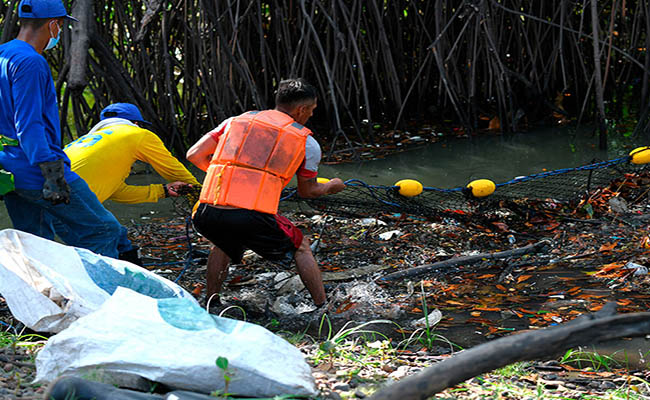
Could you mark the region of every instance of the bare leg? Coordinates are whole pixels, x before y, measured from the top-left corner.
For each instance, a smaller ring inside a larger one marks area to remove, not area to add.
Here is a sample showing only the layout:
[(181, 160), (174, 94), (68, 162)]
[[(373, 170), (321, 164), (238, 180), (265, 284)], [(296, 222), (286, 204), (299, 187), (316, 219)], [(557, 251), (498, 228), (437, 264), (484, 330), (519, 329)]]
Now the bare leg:
[(207, 267), (207, 296), (208, 300), (213, 294), (218, 294), (221, 290), (223, 283), (228, 275), (228, 266), (230, 259), (223, 251), (216, 246), (213, 246), (208, 258)]
[(314, 302), (318, 307), (326, 302), (326, 296), (321, 274), (321, 272), (311, 251), (309, 241), (305, 236), (295, 254), (295, 259), (298, 273), (303, 283), (311, 295)]

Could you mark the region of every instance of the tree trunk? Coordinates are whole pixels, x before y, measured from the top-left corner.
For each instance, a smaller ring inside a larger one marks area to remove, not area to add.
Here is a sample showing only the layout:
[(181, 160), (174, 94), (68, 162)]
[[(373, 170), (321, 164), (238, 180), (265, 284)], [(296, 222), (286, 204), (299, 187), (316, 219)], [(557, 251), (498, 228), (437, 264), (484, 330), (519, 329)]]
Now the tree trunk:
[(90, 39), (95, 21), (93, 10), (93, 0), (76, 0), (70, 14), (80, 21), (72, 24), (71, 37), (71, 42), (68, 63), (70, 67), (68, 78), (68, 88), (73, 91), (82, 91), (87, 86), (88, 82), (86, 78), (86, 74), (88, 69), (88, 50), (90, 46)]
[(601, 60), (599, 34), (599, 26), (597, 0), (591, 0), (591, 17), (593, 37), (594, 69), (595, 91), (598, 115), (597, 122), (599, 133), (599, 147), (602, 151), (607, 149), (607, 129), (606, 116), (604, 104), (603, 83), (601, 72)]

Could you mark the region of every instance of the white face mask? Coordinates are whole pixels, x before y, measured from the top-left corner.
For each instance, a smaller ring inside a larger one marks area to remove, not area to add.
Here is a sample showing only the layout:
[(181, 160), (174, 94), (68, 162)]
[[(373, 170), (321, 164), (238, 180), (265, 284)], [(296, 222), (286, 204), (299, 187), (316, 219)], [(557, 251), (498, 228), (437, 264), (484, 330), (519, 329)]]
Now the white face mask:
[(55, 47), (58, 43), (60, 39), (61, 27), (55, 22), (57, 24), (58, 32), (56, 38), (54, 38), (50, 37), (49, 41), (45, 49), (43, 50), (49, 50)]

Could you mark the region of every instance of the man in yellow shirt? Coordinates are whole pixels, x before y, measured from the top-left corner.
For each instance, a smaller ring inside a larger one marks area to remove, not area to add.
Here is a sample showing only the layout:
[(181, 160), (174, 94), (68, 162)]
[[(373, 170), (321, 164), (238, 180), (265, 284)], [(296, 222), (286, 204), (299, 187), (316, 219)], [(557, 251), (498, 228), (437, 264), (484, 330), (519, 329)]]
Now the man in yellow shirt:
[[(100, 115), (101, 121), (92, 128), (90, 132), (67, 145), (64, 150), (71, 161), (71, 169), (84, 179), (101, 203), (108, 199), (116, 202), (131, 203), (157, 202), (161, 198), (178, 196), (178, 190), (184, 187), (199, 184), (195, 177), (168, 151), (159, 136), (144, 128), (150, 124), (144, 120), (139, 110), (135, 105), (127, 103), (114, 103), (103, 109)], [(127, 185), (124, 180), (129, 176), (133, 163), (138, 160), (150, 164), (154, 170), (170, 183), (141, 186)], [(137, 253), (126, 236), (126, 229), (123, 226), (119, 246), (120, 258), (134, 261)]]
[[(71, 161), (72, 169), (85, 180), (101, 202), (109, 199), (116, 202), (129, 203), (157, 202), (161, 198), (178, 195), (177, 190), (183, 186), (200, 184), (195, 177), (166, 149), (161, 139), (154, 133), (144, 128), (148, 123), (143, 118), (139, 110), (135, 105), (127, 103), (113, 103), (101, 111), (101, 121), (91, 129), (89, 133), (67, 145), (64, 149)], [(133, 163), (138, 160), (150, 164), (156, 172), (168, 181), (168, 185), (156, 184), (141, 186), (126, 185), (125, 180), (129, 176)]]

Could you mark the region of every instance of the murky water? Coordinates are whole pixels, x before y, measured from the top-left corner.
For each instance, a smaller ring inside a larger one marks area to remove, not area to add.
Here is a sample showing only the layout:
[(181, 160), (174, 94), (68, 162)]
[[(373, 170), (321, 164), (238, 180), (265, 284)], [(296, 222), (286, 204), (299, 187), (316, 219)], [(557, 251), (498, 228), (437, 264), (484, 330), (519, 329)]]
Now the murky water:
[(620, 143), (615, 143), (610, 151), (598, 151), (597, 146), (597, 138), (593, 136), (590, 129), (584, 128), (578, 132), (569, 128), (549, 128), (508, 136), (483, 136), (470, 139), (450, 139), (421, 148), (390, 156), (384, 159), (352, 164), (323, 165), (319, 174), (326, 177), (359, 178), (369, 183), (391, 185), (402, 179), (410, 178), (419, 180), (423, 185), (442, 188), (463, 186), (474, 179), (487, 178), (499, 183), (521, 175), (527, 175), (555, 169), (579, 166), (590, 162), (595, 159), (602, 160), (618, 157), (630, 151), (622, 148)]

